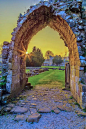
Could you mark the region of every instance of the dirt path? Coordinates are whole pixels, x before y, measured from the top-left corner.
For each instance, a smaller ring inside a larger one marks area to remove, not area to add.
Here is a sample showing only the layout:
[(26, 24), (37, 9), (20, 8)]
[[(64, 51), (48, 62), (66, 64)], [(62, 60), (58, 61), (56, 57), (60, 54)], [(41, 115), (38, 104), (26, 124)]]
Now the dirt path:
[(86, 127), (86, 113), (85, 113), (76, 105), (74, 104), (76, 103), (74, 99), (72, 98), (71, 93), (70, 91), (62, 90), (60, 87), (60, 83), (56, 82), (48, 85), (40, 86), (36, 86), (34, 89), (30, 90), (26, 90), (21, 93), (16, 99), (17, 100), (13, 101), (9, 104), (3, 109), (4, 113), (4, 115), (2, 116), (0, 116), (0, 129), (15, 129), (13, 128), (20, 129), (60, 129), (85, 129)]

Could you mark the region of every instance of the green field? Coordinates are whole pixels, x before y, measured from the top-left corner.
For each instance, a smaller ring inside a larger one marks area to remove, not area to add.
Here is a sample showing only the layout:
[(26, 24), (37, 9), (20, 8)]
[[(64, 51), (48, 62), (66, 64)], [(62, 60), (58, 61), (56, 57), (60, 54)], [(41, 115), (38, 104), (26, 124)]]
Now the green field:
[[(28, 80), (31, 84), (32, 85), (35, 87), (37, 85), (43, 85), (41, 84), (45, 85), (43, 84), (49, 84), (53, 83), (53, 84), (58, 82), (62, 85), (60, 86), (63, 87), (65, 86), (65, 71), (59, 70), (58, 69), (54, 70), (50, 69), (51, 70), (38, 74), (40, 75), (36, 75), (32, 77), (29, 77)], [(49, 67), (49, 66), (48, 65), (48, 67)]]

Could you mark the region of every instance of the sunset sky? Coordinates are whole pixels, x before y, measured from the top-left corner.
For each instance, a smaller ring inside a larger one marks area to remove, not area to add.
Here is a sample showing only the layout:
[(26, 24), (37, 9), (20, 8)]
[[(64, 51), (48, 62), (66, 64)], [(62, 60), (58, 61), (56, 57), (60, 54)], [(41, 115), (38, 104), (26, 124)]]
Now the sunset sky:
[[(13, 30), (17, 25), (17, 23), (18, 17), (20, 13), (24, 14), (28, 8), (32, 5), (33, 5), (37, 4), (40, 0), (0, 0), (0, 44), (1, 44), (5, 41), (6, 41), (10, 42), (11, 40), (11, 36), (12, 38), (11, 34), (13, 31)], [(43, 29), (36, 34), (31, 40), (29, 45), (28, 46), (28, 52), (31, 52), (34, 45), (35, 46), (39, 48), (40, 48), (44, 55), (47, 50), (51, 50), (55, 55), (58, 54), (64, 55), (65, 51), (68, 51), (67, 47), (65, 47), (63, 40), (60, 39), (59, 33), (58, 33), (52, 29), (48, 27), (47, 27)]]

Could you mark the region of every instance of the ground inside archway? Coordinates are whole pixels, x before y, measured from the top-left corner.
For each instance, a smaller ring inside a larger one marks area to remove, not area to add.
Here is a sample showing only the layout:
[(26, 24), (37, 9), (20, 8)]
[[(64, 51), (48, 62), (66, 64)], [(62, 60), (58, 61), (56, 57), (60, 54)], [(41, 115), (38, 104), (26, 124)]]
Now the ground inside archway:
[(45, 86), (36, 86), (34, 89), (30, 90), (25, 90), (17, 97), (15, 101), (13, 101), (4, 108), (5, 113), (6, 112), (8, 111), (9, 113), (8, 115), (0, 116), (0, 128), (3, 129), (12, 129), (16, 128), (23, 129), (44, 129), (44, 128), (49, 129), (61, 129), (65, 128), (70, 129), (68, 128), (75, 129), (79, 128), (84, 129), (85, 127), (85, 119), (86, 113), (82, 112), (82, 111), (78, 106), (74, 104), (75, 102), (75, 100), (71, 97), (71, 93), (70, 91), (62, 90), (60, 87), (60, 83), (57, 83), (57, 86), (50, 84), (46, 84)]

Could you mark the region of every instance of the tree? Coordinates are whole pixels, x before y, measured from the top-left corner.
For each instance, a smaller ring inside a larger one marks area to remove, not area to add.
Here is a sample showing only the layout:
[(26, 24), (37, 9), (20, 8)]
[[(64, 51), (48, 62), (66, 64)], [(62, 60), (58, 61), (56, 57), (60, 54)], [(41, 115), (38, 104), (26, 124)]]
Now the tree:
[(32, 55), (28, 57), (30, 58), (27, 57), (26, 60), (26, 64), (27, 68), (29, 66), (37, 67), (40, 67), (44, 61), (44, 58), (42, 53), (40, 49), (35, 47), (33, 47), (33, 49), (31, 53), (29, 55), (31, 54)]
[(53, 58), (54, 55), (52, 51), (48, 50), (47, 52), (46, 50), (45, 57), (45, 58), (49, 59), (51, 55)]
[(63, 61), (61, 56), (59, 55), (60, 56), (56, 55), (53, 60), (53, 64), (54, 63), (57, 65), (62, 63)]
[(32, 52), (36, 52), (36, 46), (34, 46)]

